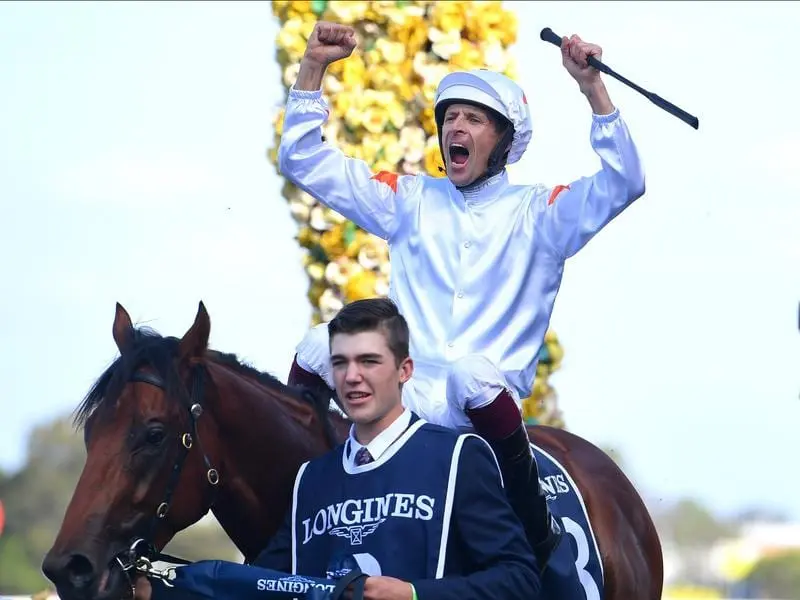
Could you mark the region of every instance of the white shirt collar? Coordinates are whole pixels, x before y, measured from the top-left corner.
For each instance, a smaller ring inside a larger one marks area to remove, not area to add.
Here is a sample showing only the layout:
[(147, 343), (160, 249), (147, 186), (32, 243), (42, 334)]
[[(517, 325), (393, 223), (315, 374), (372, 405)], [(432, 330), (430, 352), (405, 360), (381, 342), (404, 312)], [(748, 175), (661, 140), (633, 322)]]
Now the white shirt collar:
[[(392, 424), (379, 434), (370, 442), (366, 446), (374, 461), (377, 461), (387, 450), (402, 434), (408, 427), (410, 423), (412, 415), (408, 408), (404, 408), (403, 412)], [(364, 446), (358, 442), (355, 436), (355, 427), (353, 424), (350, 429), (347, 452), (347, 458), (348, 462), (354, 465), (355, 456), (360, 449)]]

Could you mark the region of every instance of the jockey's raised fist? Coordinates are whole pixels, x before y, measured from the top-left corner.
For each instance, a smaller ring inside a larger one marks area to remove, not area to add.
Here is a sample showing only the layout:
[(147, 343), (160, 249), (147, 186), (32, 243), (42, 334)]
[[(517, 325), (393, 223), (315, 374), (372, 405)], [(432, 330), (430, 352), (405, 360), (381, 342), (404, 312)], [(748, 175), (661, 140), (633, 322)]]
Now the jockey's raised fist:
[(320, 21), (316, 23), (313, 31), (308, 41), (305, 53), (305, 57), (322, 65), (327, 65), (348, 57), (357, 45), (354, 28), (340, 24)]

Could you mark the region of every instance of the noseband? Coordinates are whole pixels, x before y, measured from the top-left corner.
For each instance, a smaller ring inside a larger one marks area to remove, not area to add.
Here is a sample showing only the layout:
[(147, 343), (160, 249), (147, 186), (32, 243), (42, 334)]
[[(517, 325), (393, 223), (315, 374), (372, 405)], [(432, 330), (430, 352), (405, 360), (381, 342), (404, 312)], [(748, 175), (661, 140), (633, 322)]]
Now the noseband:
[[(201, 454), (206, 468), (205, 478), (212, 490), (212, 496), (207, 509), (213, 506), (220, 478), (217, 470), (211, 464), (201, 442), (197, 424), (204, 411), (202, 404), (203, 397), (204, 369), (198, 364), (192, 367), (192, 386), (189, 394), (181, 394), (180, 398), (190, 417), (190, 430), (180, 435), (180, 449), (167, 484), (163, 501), (159, 504), (151, 518), (144, 538), (136, 538), (132, 540), (130, 547), (114, 557), (114, 561), (119, 565), (133, 588), (134, 571), (152, 572), (152, 561), (159, 560), (180, 564), (190, 564), (190, 561), (159, 552), (154, 546), (155, 532), (158, 525), (167, 515), (171, 507), (171, 501), (187, 456), (196, 443)], [(134, 372), (129, 381), (149, 384), (159, 388), (166, 394), (168, 386), (159, 375), (138, 370)]]

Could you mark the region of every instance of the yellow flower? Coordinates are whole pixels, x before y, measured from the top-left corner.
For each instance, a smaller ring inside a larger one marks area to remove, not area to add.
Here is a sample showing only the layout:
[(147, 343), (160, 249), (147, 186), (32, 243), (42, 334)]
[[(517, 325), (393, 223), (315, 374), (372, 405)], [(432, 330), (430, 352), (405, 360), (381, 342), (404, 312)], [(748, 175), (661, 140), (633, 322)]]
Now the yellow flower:
[(283, 132), (283, 126), (285, 115), (285, 107), (281, 107), (273, 119), (273, 125), (277, 136), (281, 136)]
[(483, 55), (480, 48), (477, 44), (466, 41), (462, 44), (459, 52), (451, 56), (450, 60), (452, 65), (461, 70), (468, 70), (480, 68), (484, 67)]
[(352, 260), (356, 260), (362, 248), (370, 236), (364, 230), (356, 229), (355, 234), (351, 242), (347, 246), (345, 250), (345, 255)]
[(285, 21), (278, 34), (276, 43), (279, 48), (286, 52), (290, 62), (295, 62), (299, 61), (305, 50), (306, 44), (314, 25), (314, 21), (305, 16), (291, 18)]
[(301, 16), (311, 13), (311, 0), (274, 0), (272, 4), (273, 6), (273, 14), (280, 17), (284, 20)]
[(447, 175), (443, 172), (444, 166), (439, 146), (438, 139), (436, 136), (430, 136), (425, 149), (424, 163), (426, 172), (431, 176), (436, 177), (443, 177)]
[(381, 68), (383, 64), (384, 59), (381, 53), (377, 48), (373, 47), (372, 49), (368, 50), (363, 53), (363, 57), (366, 65), (370, 68)]
[(466, 21), (466, 5), (471, 3), (451, 0), (449, 1), (439, 1), (434, 3), (430, 9), (429, 14), (429, 18), (433, 25), (443, 31), (454, 31), (459, 32), (465, 27)]
[(317, 282), (321, 281), (324, 277), (325, 268), (323, 264), (318, 262), (314, 262), (306, 266), (307, 272), (312, 281)]
[(345, 87), (350, 88), (363, 85), (366, 75), (366, 66), (361, 56), (354, 52), (350, 57), (342, 62), (342, 70), (340, 79)]
[(432, 107), (426, 107), (420, 114), (420, 120), (424, 130), (428, 135), (433, 136), (437, 136), (437, 128), (435, 119), (435, 115), (434, 111)]
[(428, 27), (422, 16), (416, 16), (401, 12), (398, 18), (390, 17), (390, 22), (387, 29), (387, 34), (389, 38), (398, 42), (404, 47), (406, 55), (412, 55), (421, 50), (428, 40), (428, 36), (427, 31)]
[(362, 137), (361, 143), (362, 159), (371, 166), (377, 161), (382, 149), (380, 137), (376, 135), (367, 134)]
[(366, 270), (362, 270), (355, 274), (348, 280), (343, 289), (345, 300), (349, 303), (356, 300), (377, 297), (375, 290), (375, 285), (377, 281), (377, 274), (372, 271)]
[(346, 222), (346, 218), (342, 215), (331, 209), (326, 207), (324, 210), (324, 218), (330, 223), (336, 225), (344, 225)]
[(397, 129), (403, 128), (407, 118), (407, 114), (405, 106), (396, 100), (394, 100), (385, 106), (388, 113), (389, 122)]
[(401, 145), (398, 136), (393, 133), (385, 133), (379, 137), (383, 156), (383, 159), (392, 165), (392, 171), (402, 159), (406, 150)]
[(400, 107), (404, 115), (406, 108), (404, 104), (412, 100), (415, 92), (414, 87), (411, 81), (412, 65), (410, 61), (405, 60), (400, 64), (385, 65), (381, 67), (373, 66), (369, 71), (367, 76), (369, 88), (391, 92), (396, 96), (398, 104), (402, 101)]
[(532, 398), (538, 401), (547, 396), (550, 391), (549, 387), (545, 380), (537, 377), (534, 382), (531, 394)]
[(344, 253), (344, 237), (343, 239), (344, 227), (342, 224), (337, 224), (321, 234), (319, 243), (322, 249), (330, 261), (340, 256)]
[(370, 89), (366, 89), (358, 97), (356, 101), (357, 106), (362, 109), (372, 106), (376, 106), (381, 107), (395, 100), (395, 94), (391, 91)]
[(273, 0), (272, 5), (273, 15), (285, 20), (285, 14), (290, 2), (289, 0)]
[(326, 9), (332, 17), (332, 20), (344, 24), (352, 24), (362, 20), (366, 17), (369, 7), (369, 3), (365, 1), (347, 0), (343, 1), (331, 0), (326, 4)]
[(376, 134), (384, 131), (389, 122), (389, 114), (385, 107), (371, 106), (364, 111), (362, 126), (371, 133)]
[(296, 238), (300, 247), (311, 248), (319, 242), (319, 234), (310, 227), (302, 227), (298, 233)]
[(340, 287), (346, 284), (349, 279), (358, 273), (363, 270), (360, 264), (345, 257), (341, 257), (333, 261), (328, 263), (325, 272), (325, 279), (330, 283), (336, 286)]
[(366, 19), (375, 24), (382, 24), (391, 18), (391, 13), (394, 11), (403, 11), (396, 7), (396, 1), (392, 0), (376, 0), (369, 2), (369, 8), (366, 14)]
[(381, 54), (385, 62), (392, 64), (401, 64), (405, 59), (406, 53), (406, 49), (402, 43), (398, 41), (393, 41), (386, 38), (379, 38), (375, 43), (375, 47)]
[(500, 1), (492, 1), (488, 2), (472, 2), (467, 10), (467, 17), (464, 36), (473, 41), (497, 41), (507, 46), (516, 42), (517, 23), (515, 14), (510, 11), (503, 10)]

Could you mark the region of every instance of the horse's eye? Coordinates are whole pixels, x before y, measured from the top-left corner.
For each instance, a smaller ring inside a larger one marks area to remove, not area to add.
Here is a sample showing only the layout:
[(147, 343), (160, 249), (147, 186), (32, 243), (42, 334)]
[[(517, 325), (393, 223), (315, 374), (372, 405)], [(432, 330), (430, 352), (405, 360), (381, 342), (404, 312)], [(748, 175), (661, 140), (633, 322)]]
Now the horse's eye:
[(159, 426), (154, 427), (150, 427), (147, 432), (146, 439), (147, 444), (152, 446), (156, 446), (160, 445), (163, 441), (165, 437), (165, 433), (163, 428)]

